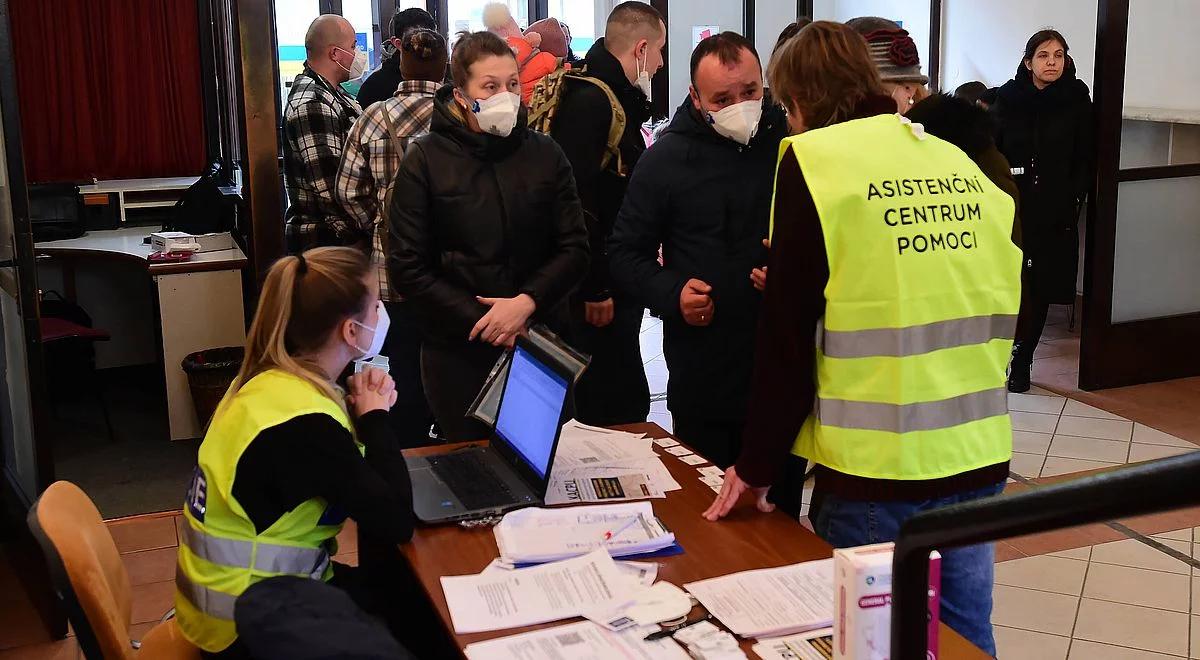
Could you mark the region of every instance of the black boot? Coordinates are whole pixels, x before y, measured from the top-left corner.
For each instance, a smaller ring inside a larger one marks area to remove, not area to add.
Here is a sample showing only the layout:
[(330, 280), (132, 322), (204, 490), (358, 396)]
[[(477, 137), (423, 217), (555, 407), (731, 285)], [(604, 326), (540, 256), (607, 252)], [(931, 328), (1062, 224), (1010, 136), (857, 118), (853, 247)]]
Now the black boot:
[(1031, 387), (1031, 379), (1032, 357), (1025, 354), (1020, 343), (1014, 344), (1007, 385), (1008, 391), (1014, 393), (1024, 393), (1029, 391)]

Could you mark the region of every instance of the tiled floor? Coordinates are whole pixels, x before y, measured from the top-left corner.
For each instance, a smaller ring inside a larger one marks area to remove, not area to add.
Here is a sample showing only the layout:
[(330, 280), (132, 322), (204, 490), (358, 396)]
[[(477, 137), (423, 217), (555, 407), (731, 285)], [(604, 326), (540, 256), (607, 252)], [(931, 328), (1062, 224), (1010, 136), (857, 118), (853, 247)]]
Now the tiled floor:
[[(1000, 660), (1156, 659), (1200, 657), (1200, 570), (1138, 540), (1130, 539), (997, 563), (994, 619)], [(1193, 527), (1156, 535), (1153, 540), (1191, 557), (1197, 556)]]

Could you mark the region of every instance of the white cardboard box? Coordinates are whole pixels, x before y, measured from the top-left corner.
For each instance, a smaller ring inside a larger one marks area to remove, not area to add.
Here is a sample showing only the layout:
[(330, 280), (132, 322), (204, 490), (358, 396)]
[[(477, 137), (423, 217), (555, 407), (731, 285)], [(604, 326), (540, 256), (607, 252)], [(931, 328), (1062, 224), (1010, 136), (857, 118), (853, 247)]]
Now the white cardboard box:
[(890, 631), (893, 543), (834, 550), (834, 578), (835, 600), (834, 623), (834, 650), (837, 660), (888, 660), (890, 656)]

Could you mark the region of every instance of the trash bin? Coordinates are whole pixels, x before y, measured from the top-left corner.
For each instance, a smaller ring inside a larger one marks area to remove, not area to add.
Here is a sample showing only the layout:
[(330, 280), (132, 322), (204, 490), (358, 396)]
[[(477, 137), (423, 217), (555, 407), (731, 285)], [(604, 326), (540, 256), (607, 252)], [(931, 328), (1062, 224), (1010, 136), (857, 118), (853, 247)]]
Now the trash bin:
[(190, 354), (181, 362), (181, 367), (187, 376), (198, 421), (202, 428), (207, 428), (208, 423), (226, 392), (238, 373), (244, 358), (244, 346), (208, 349)]

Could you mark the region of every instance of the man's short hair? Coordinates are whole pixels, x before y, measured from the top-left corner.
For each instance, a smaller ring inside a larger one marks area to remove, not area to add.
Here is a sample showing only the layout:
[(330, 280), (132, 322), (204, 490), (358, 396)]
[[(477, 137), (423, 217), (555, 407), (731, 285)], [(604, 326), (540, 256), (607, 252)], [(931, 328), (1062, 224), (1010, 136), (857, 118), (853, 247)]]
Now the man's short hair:
[(665, 23), (660, 12), (648, 4), (637, 0), (629, 0), (616, 6), (608, 17), (605, 29), (605, 40), (611, 52), (620, 52), (631, 47), (642, 38), (649, 39), (663, 35), (665, 30)]
[(761, 66), (761, 60), (752, 42), (736, 32), (726, 31), (706, 38), (701, 41), (691, 55), (690, 68), (691, 83), (695, 88), (695, 78), (700, 62), (709, 55), (715, 55), (723, 66), (731, 67), (739, 63), (743, 56), (743, 51), (748, 51)]
[(416, 29), (426, 29), (437, 31), (437, 23), (431, 14), (423, 8), (410, 8), (395, 12), (391, 20), (390, 27), (391, 37), (402, 38), (406, 32)]

